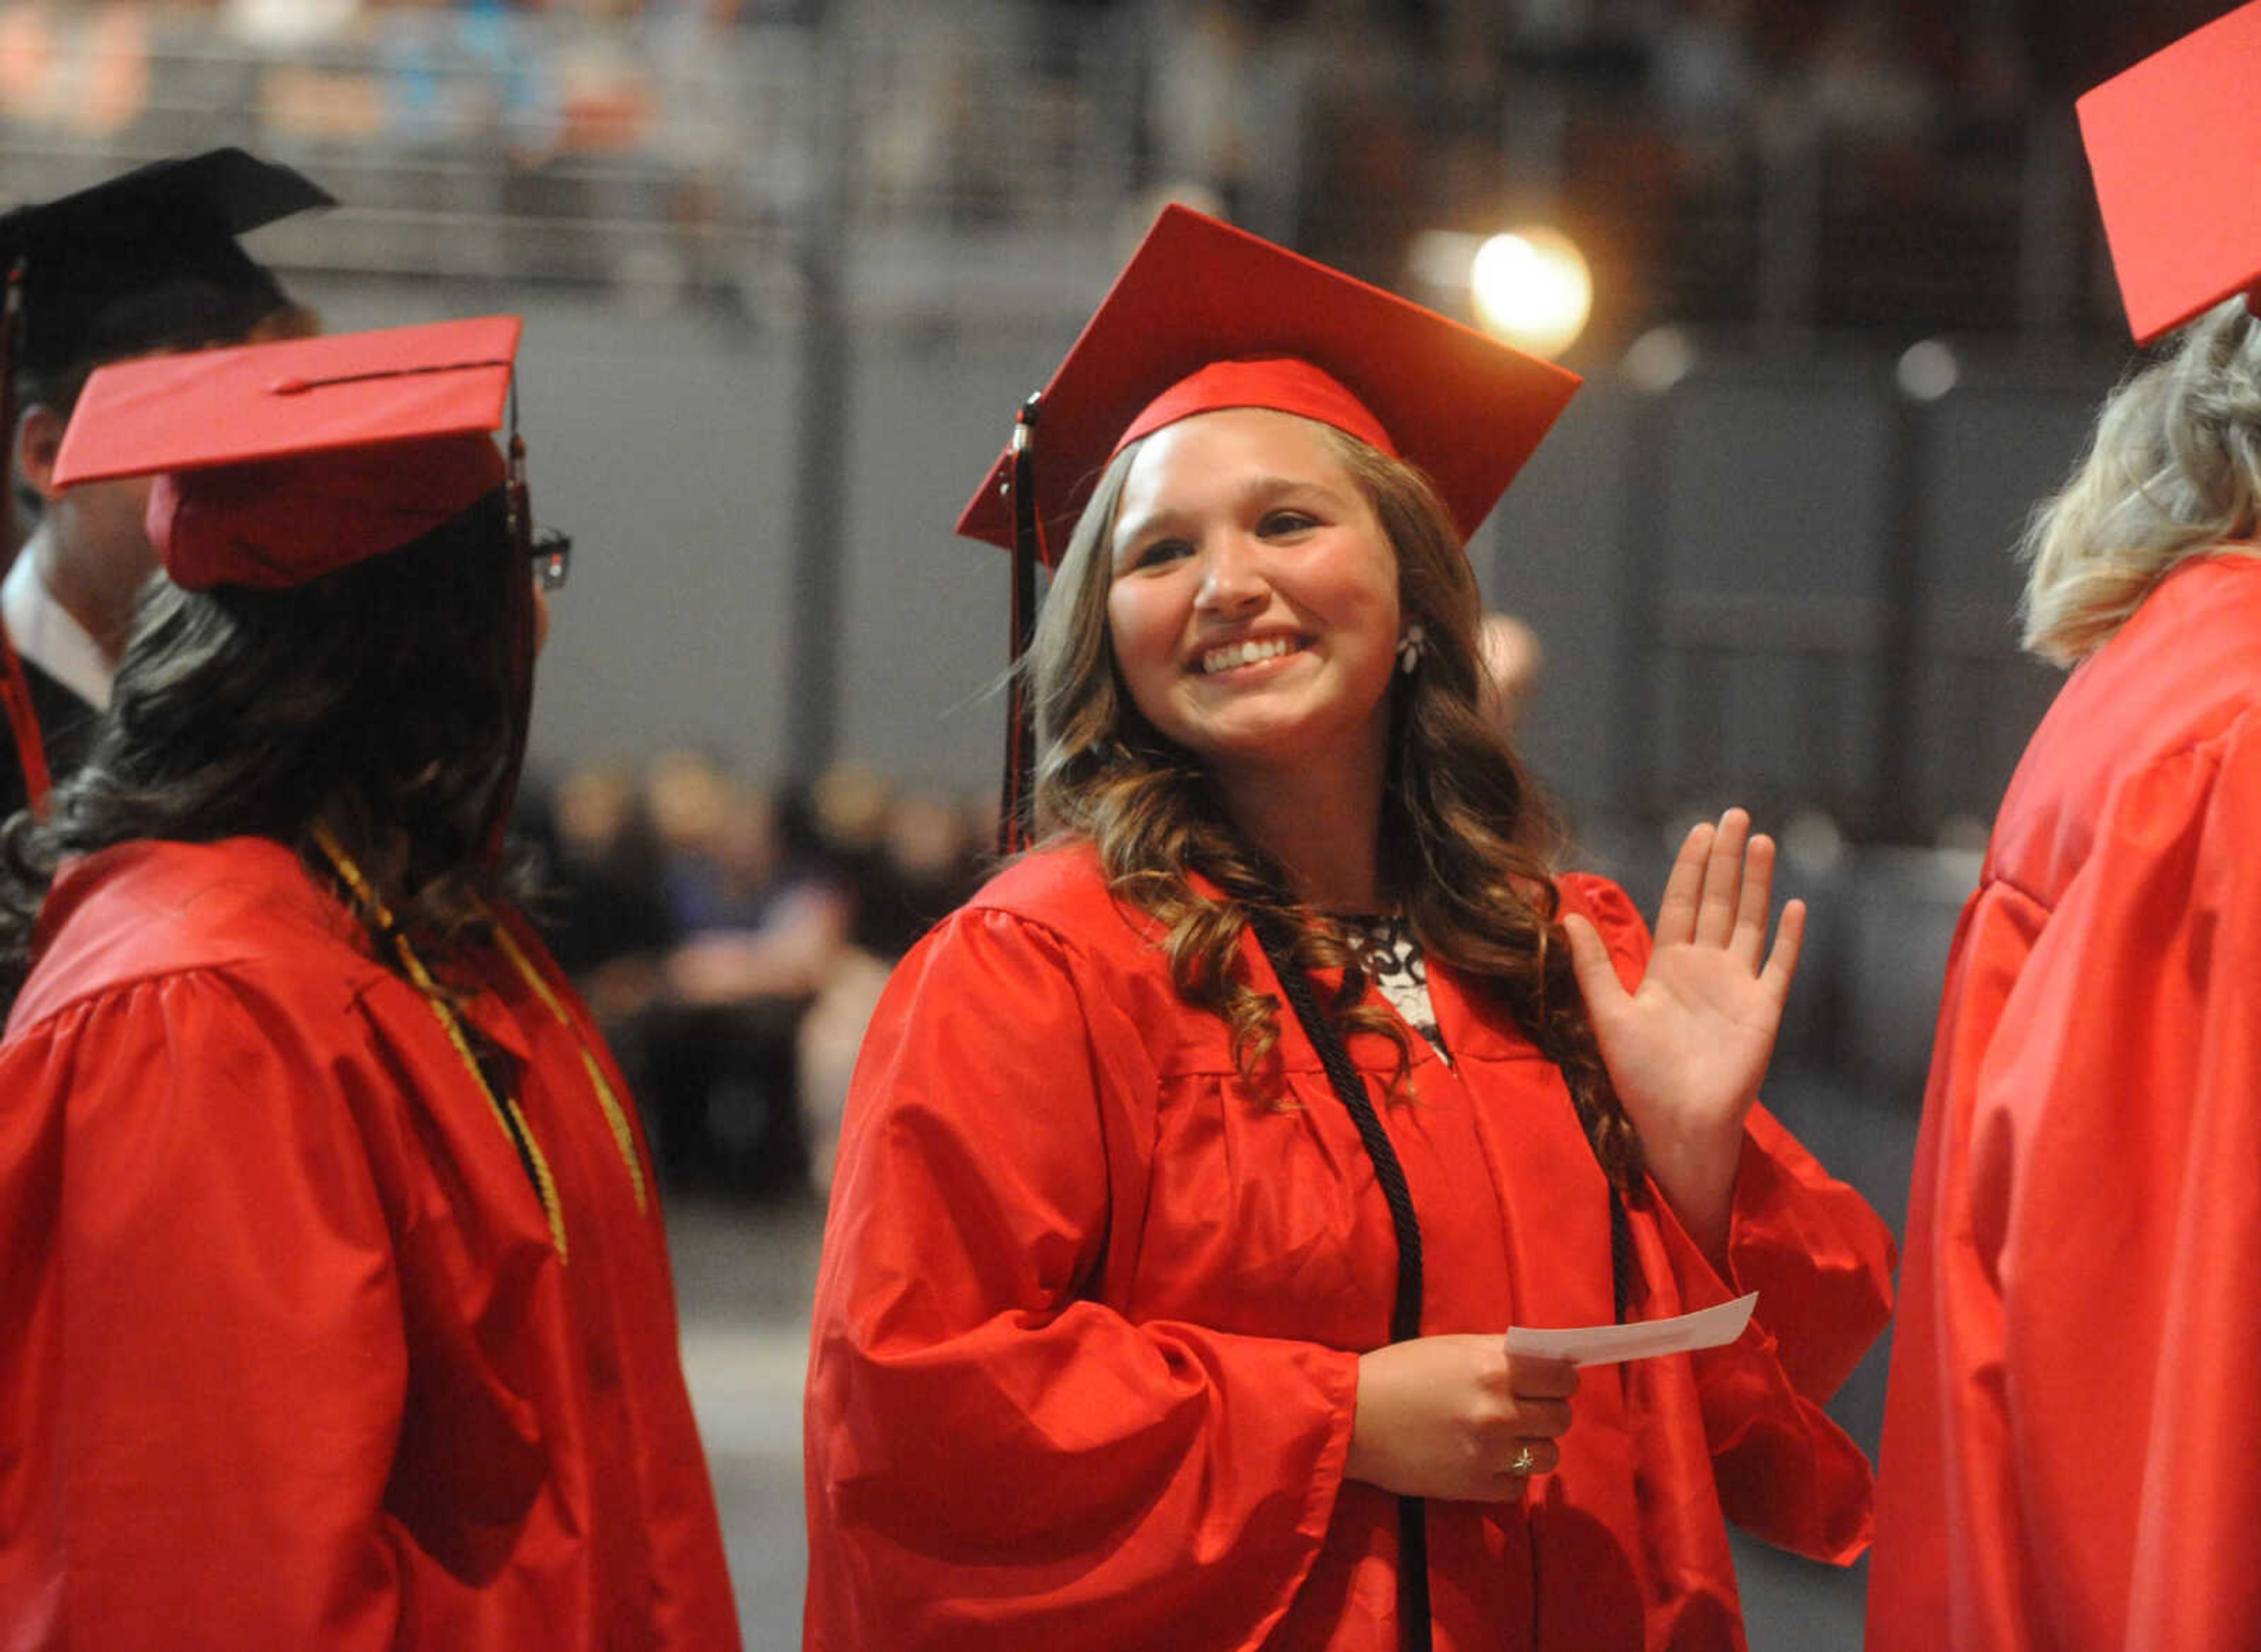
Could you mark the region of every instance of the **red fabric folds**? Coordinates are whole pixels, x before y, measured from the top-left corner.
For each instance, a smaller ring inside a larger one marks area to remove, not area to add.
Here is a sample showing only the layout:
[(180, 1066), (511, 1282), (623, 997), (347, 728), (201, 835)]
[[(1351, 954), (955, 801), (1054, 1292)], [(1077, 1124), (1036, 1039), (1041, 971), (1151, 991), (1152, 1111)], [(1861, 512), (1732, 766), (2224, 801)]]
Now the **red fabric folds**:
[[(1179, 1002), (1143, 923), (1113, 903), (1087, 851), (1029, 858), (931, 934), (898, 970), (868, 1036), (850, 1101), (816, 1308), (808, 1399), (809, 1648), (1140, 1647), (1395, 1648), (1395, 1499), (1342, 1476), (1360, 1353), (1387, 1340), (1396, 1261), (1389, 1217), (1354, 1129), (1293, 1022), (1282, 1027), (1283, 1102), (1244, 1093), (1222, 1024)], [(1886, 1312), (1889, 1242), (1873, 1215), (1762, 1114), (1755, 1115), (1733, 1241), (1735, 1267), (1797, 1284), (1735, 1349), (1587, 1372), (1560, 1473), (1537, 1481), (1525, 1505), (1432, 1505), (1430, 1526), (1438, 1647), (1729, 1648), (1741, 1646), (1721, 1496), (1774, 1536), (1832, 1559), (1856, 1551), (1867, 1528), (1867, 1465), (1817, 1409), (1823, 1388), (1875, 1335)], [(1439, 966), (1430, 984), (1454, 1067), (1416, 1041), (1415, 1101), (1383, 1110), (1424, 1224), (1427, 1332), (1597, 1322), (1611, 1313), (1606, 1190), (1555, 1069)], [(1719, 1299), (1731, 1290), (1653, 1207), (1634, 1216), (1654, 1315)], [(1574, 879), (1565, 895), (1593, 913), (1632, 979), (1647, 954), (1640, 923), (1614, 887)], [(1352, 1059), (1377, 1080), (1396, 1060), (1388, 1040), (1356, 1037)]]
[[(571, 1261), (561, 1265), (526, 1172), (427, 1003), (362, 951), (350, 921), (278, 844), (237, 838), (207, 845), (127, 844), (66, 870), (43, 916), (47, 946), (0, 1052), (0, 1646), (97, 1652), (137, 1648), (639, 1648), (735, 1647), (737, 1634), (710, 1491), (678, 1362), (671, 1289), (657, 1210), (643, 1212), (570, 1034), (501, 957), (478, 948), (465, 1017), (519, 1061), (521, 1103), (560, 1190)], [(528, 931), (507, 921), (608, 1071), (601, 1042)]]

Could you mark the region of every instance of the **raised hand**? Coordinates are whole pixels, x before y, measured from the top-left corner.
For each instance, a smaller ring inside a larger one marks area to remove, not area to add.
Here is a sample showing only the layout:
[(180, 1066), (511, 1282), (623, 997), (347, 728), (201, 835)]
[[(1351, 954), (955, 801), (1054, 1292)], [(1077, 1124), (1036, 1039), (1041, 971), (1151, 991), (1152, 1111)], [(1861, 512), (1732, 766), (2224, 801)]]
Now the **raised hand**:
[(1795, 900), (1784, 906), (1771, 950), (1767, 947), (1774, 855), (1771, 839), (1750, 834), (1748, 814), (1730, 808), (1717, 824), (1693, 828), (1679, 850), (1657, 913), (1650, 964), (1637, 989), (1626, 992), (1598, 932), (1577, 914), (1564, 916), (1576, 972), (1613, 1086), (1640, 1139), (1650, 1171), (1693, 1238), (1716, 1260), (1723, 1255), (1743, 1123), (1769, 1060), (1802, 939), (1805, 908)]

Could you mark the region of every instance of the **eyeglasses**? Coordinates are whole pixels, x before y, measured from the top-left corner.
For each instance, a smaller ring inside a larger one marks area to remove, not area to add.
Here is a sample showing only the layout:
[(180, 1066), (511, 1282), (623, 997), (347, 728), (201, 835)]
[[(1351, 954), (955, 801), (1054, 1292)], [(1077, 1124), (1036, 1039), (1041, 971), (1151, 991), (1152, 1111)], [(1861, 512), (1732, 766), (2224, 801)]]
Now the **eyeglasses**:
[(539, 589), (546, 593), (561, 590), (568, 582), (572, 540), (556, 529), (536, 529), (532, 536), (530, 562), (534, 579)]

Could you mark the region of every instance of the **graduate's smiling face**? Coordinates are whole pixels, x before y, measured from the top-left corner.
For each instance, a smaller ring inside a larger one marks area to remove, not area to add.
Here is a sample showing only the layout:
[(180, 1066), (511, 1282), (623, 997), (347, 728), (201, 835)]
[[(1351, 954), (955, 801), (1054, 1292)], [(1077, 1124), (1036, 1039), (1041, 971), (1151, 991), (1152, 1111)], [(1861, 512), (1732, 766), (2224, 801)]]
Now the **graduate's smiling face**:
[(1110, 538), (1107, 617), (1115, 660), (1133, 701), (1154, 728), (1230, 779), (1291, 765), (1375, 762), (1388, 736), (1388, 698), (1400, 626), (1398, 561), (1369, 499), (1345, 466), (1329, 434), (1311, 420), (1267, 408), (1230, 408), (1188, 417), (1146, 437), (1125, 477)]

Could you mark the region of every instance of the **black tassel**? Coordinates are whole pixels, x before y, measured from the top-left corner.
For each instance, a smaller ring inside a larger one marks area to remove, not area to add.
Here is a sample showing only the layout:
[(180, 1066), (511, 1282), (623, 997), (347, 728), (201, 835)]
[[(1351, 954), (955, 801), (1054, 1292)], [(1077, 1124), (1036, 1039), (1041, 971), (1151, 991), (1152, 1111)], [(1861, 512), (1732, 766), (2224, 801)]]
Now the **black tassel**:
[(1015, 529), (1012, 569), (1006, 771), (1002, 781), (998, 847), (1001, 856), (1023, 850), (1032, 839), (1035, 740), (1027, 678), (1027, 657), (1035, 628), (1037, 568), (1044, 558), (1034, 477), (1034, 432), (1041, 410), (1042, 392), (1029, 396), (1016, 419), (1012, 441), (1009, 481)]

